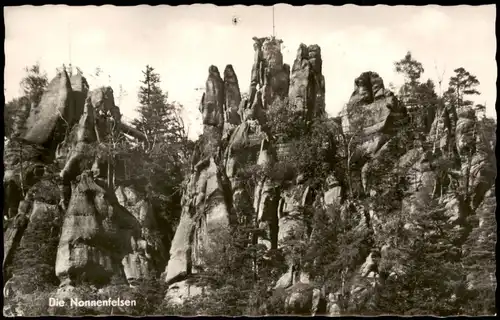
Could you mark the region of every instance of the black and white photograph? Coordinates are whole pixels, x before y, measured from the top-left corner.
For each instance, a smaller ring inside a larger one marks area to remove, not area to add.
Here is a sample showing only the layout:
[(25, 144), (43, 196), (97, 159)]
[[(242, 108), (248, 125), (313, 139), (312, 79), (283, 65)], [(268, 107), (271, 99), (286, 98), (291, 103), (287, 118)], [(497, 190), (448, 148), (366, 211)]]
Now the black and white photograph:
[(496, 5), (300, 5), (281, 3), (265, 5), (219, 5), (203, 4), (122, 6), (16, 5), (3, 7), (5, 29), (3, 183), (3, 315), (8, 317), (77, 316), (443, 316), (496, 316), (496, 154), (497, 44), (495, 32)]

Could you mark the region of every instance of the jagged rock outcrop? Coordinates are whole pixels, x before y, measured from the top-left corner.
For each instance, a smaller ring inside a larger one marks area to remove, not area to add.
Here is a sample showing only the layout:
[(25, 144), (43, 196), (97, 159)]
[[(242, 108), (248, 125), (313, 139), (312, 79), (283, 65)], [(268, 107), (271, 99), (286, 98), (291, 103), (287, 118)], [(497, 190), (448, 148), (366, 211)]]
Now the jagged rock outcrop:
[[(457, 153), (455, 139), (455, 132), (458, 119), (456, 108), (449, 104), (443, 104), (438, 106), (437, 115), (432, 124), (430, 132), (428, 136), (428, 140), (432, 141), (433, 149), (439, 151), (442, 156), (453, 160), (457, 159)], [(456, 164), (457, 160), (453, 162)]]
[(241, 124), (241, 119), (238, 113), (239, 106), (241, 101), (241, 95), (237, 76), (232, 66), (228, 64), (224, 70), (224, 81), (225, 103), (225, 120), (228, 125), (236, 126)]
[(257, 91), (261, 92), (262, 105), (264, 109), (268, 109), (277, 98), (283, 99), (288, 95), (288, 91), (290, 75), (290, 67), (283, 63), (283, 57), (281, 51), (281, 46), (282, 40), (273, 37), (267, 38), (261, 38), (253, 37), (255, 54), (251, 74), (249, 97), (250, 104), (254, 101)]
[(247, 221), (254, 218), (253, 214), (252, 205), (248, 188), (246, 186), (249, 177), (240, 171), (250, 164), (256, 164), (256, 155), (258, 155), (261, 142), (265, 135), (262, 131), (260, 126), (255, 121), (245, 121), (237, 127), (231, 136), (226, 151), (225, 162), (226, 173), (231, 184), (233, 199), (233, 205), (237, 212), (236, 213), (240, 222)]
[(10, 304), (11, 301), (15, 301), (17, 297), (33, 292), (42, 286), (49, 286), (55, 282), (54, 268), (55, 254), (57, 247), (57, 241), (61, 224), (62, 212), (57, 204), (59, 196), (57, 186), (46, 178), (30, 188), (25, 198), (19, 205), (19, 212), (13, 221), (9, 223), (5, 236), (12, 233), (16, 236), (13, 243), (4, 243), (4, 293), (6, 300), (5, 306), (18, 309), (16, 313), (23, 313), (23, 307)]
[(287, 188), (285, 187), (281, 193), (281, 198), (278, 207), (278, 242), (279, 246), (289, 253), (285, 255), (288, 268), (288, 272), (281, 277), (277, 284), (277, 288), (280, 287), (286, 288), (294, 284), (293, 279), (293, 273), (297, 272), (300, 278), (301, 272), (300, 273), (301, 264), (299, 259), (293, 253), (295, 248), (288, 248), (284, 243), (290, 239), (301, 242), (306, 242), (309, 238), (310, 234), (309, 227), (306, 221), (306, 213), (303, 209), (312, 204), (313, 200), (310, 189), (307, 185), (303, 176), (299, 175), (296, 179), (295, 183), (293, 183)]
[(71, 76), (70, 79), (71, 87), (73, 92), (74, 106), (75, 110), (75, 114), (78, 115), (82, 114), (84, 110), (84, 104), (89, 91), (89, 84), (80, 72), (76, 74)]
[(29, 117), (26, 121), (26, 131), (23, 137), (26, 141), (43, 145), (47, 143), (52, 143), (54, 148), (64, 137), (65, 130), (70, 127), (78, 120), (80, 115), (75, 107), (75, 100), (73, 96), (73, 92), (68, 74), (63, 70), (50, 82), (47, 89), (43, 95), (39, 104), (31, 108)]
[(18, 137), (9, 141), (5, 151), (5, 173), (3, 181), (6, 198), (4, 205), (4, 210), (11, 218), (15, 215), (18, 203), (21, 199), (21, 194), (26, 192), (39, 179), (41, 170), (53, 158), (56, 147), (64, 138), (66, 132), (79, 118), (83, 110), (74, 107), (76, 102), (80, 102), (71, 87), (70, 80), (66, 71), (62, 71), (50, 82), (38, 105), (33, 105), (29, 108), (29, 115), (24, 124), (19, 124)]
[(145, 197), (141, 195), (131, 186), (127, 187), (119, 186), (115, 192), (118, 202), (137, 219), (141, 227), (141, 231), (140, 238), (131, 238), (132, 253), (125, 256), (122, 260), (125, 275), (129, 284), (133, 284), (141, 280), (154, 278), (158, 272), (167, 262), (166, 251), (162, 243), (157, 221), (155, 217), (151, 203)]
[[(58, 248), (56, 264), (56, 275), (60, 278), (61, 286), (78, 284), (82, 281), (93, 283), (108, 283), (114, 274), (122, 277), (119, 257), (123, 254), (124, 248), (119, 248), (130, 244), (125, 241), (129, 232), (126, 233), (116, 227), (115, 219), (126, 219), (127, 217), (119, 217), (119, 213), (111, 206), (106, 196), (106, 191), (94, 182), (92, 176), (87, 173), (79, 175), (79, 180), (73, 188), (70, 202), (65, 216)], [(132, 237), (139, 238), (140, 230), (138, 224), (131, 223), (129, 229)], [(128, 217), (129, 222), (133, 220)]]
[[(397, 158), (402, 155), (399, 146), (397, 133), (402, 131), (408, 123), (408, 116), (406, 108), (400, 103), (393, 93), (385, 89), (382, 78), (376, 73), (369, 71), (361, 74), (355, 81), (355, 88), (347, 105), (347, 119), (349, 123), (349, 133), (354, 136), (358, 143), (355, 150), (348, 150), (353, 154), (351, 163), (357, 163), (361, 168), (361, 176), (364, 192), (369, 192), (370, 188), (369, 183), (372, 168), (376, 167), (380, 167), (380, 162), (390, 160), (397, 161)], [(386, 166), (391, 167), (391, 163), (385, 163)]]
[[(86, 288), (94, 292), (134, 286), (143, 280), (158, 277), (169, 286), (165, 296), (170, 304), (181, 304), (189, 298), (211, 290), (198, 283), (210, 265), (210, 257), (219, 256), (238, 225), (245, 225), (252, 234), (247, 240), (259, 254), (252, 267), (257, 271), (270, 265), (273, 269), (266, 291), (274, 298), (281, 297), (278, 308), (295, 315), (340, 315), (349, 307), (370, 299), (374, 289), (384, 290), (384, 281), (398, 277), (402, 272), (402, 257), (397, 257), (394, 230), (410, 233), (417, 229), (417, 219), (431, 202), (446, 213), (445, 220), (459, 232), (458, 247), (474, 229), (485, 242), (484, 228), (496, 203), (494, 195), (494, 138), (479, 134), (488, 124), (469, 109), (459, 109), (448, 103), (439, 105), (424, 115), (424, 127), (418, 136), (409, 131), (411, 118), (404, 103), (385, 87), (382, 78), (374, 71), (365, 72), (355, 79), (355, 87), (343, 117), (325, 119), (325, 80), (323, 75), (321, 50), (318, 45), (300, 45), (292, 68), (283, 62), (280, 39), (270, 38), (253, 38), (255, 54), (248, 98), (241, 94), (235, 70), (230, 64), (225, 67), (222, 79), (217, 66), (210, 66), (199, 109), (202, 115), (203, 133), (196, 145), (182, 197), (180, 218), (169, 248), (164, 247), (156, 213), (147, 192), (120, 178), (115, 158), (108, 156), (108, 146), (125, 134), (147, 143), (146, 135), (122, 122), (110, 86), (91, 90), (81, 73), (71, 77), (63, 70), (50, 84), (39, 105), (31, 107), (25, 131), (9, 142), (5, 156), (6, 173), (4, 177), (6, 223), (4, 237), (5, 296), (12, 301), (34, 289), (38, 283), (26, 281), (32, 269), (16, 266), (25, 255), (48, 271), (34, 277), (60, 287), (50, 295), (63, 299), (82, 297)], [(307, 125), (318, 118), (328, 126), (327, 147), (320, 147), (331, 159), (320, 178), (288, 167), (294, 142), (289, 136), (274, 136), (272, 107), (275, 102), (284, 103)], [(310, 257), (310, 247), (321, 245), (322, 226), (334, 230), (326, 235), (329, 244), (339, 242), (338, 262)], [(29, 244), (49, 238), (39, 257)], [(469, 286), (479, 286), (481, 275), (472, 273), (466, 278)], [(334, 266), (328, 275), (317, 273), (329, 263)], [(355, 243), (353, 251), (345, 254), (345, 241)], [(6, 309), (14, 313), (22, 313), (12, 304)], [(269, 307), (266, 301), (260, 310)], [(480, 221), (475, 226), (473, 216)]]
[[(476, 159), (477, 163), (494, 163), (491, 158), (494, 153), (490, 147), (483, 148), (484, 152), (478, 152), (477, 147), (479, 140), (476, 134), (479, 130), (478, 123), (473, 111), (467, 108), (458, 110), (452, 105), (446, 104), (440, 106), (429, 133), (424, 139), (405, 132), (409, 129), (405, 107), (384, 89), (382, 80), (374, 72), (366, 72), (356, 79), (354, 92), (348, 105), (347, 116), (349, 120), (351, 134), (356, 134), (356, 127), (360, 129), (361, 136), (366, 135), (357, 147), (364, 152), (366, 164), (363, 170), (363, 183), (366, 191), (367, 184), (366, 165), (373, 166), (388, 162), (392, 169), (384, 172), (386, 176), (399, 177), (400, 181), (393, 185), (394, 192), (400, 192), (399, 204), (385, 203), (385, 212), (378, 212), (369, 206), (364, 210), (370, 213), (366, 217), (368, 228), (373, 229), (372, 246), (373, 251), (366, 259), (364, 265), (359, 268), (359, 279), (353, 279), (354, 285), (350, 293), (351, 297), (350, 303), (354, 304), (369, 295), (370, 287), (383, 285), (379, 278), (382, 265), (384, 277), (391, 277), (401, 273), (400, 262), (391, 257), (392, 244), (390, 239), (381, 239), (380, 234), (388, 235), (387, 230), (382, 233), (378, 231), (390, 227), (391, 223), (384, 215), (389, 215), (391, 210), (402, 211), (414, 218), (420, 215), (424, 206), (436, 201), (443, 209), (448, 218), (447, 222), (462, 234), (456, 245), (460, 246), (471, 230), (467, 219), (476, 214), (476, 208), (493, 182), (494, 178), (482, 180), (482, 188), (474, 189), (471, 185), (471, 179), (478, 176), (479, 170), (472, 173), (472, 162)], [(409, 231), (416, 228), (411, 219), (403, 227)], [(493, 177), (496, 172), (492, 167), (482, 168)], [(406, 146), (399, 146), (402, 132)], [(379, 248), (383, 248), (377, 255), (377, 262), (373, 258), (374, 252), (378, 252)], [(365, 112), (367, 107), (372, 107), (372, 112)], [(390, 194), (391, 190), (381, 191), (385, 194)], [(374, 184), (384, 185), (380, 180)], [(368, 198), (373, 204), (376, 200)], [(370, 139), (367, 132), (373, 134)], [(448, 163), (447, 167), (443, 167), (443, 163)], [(395, 136), (399, 132), (400, 137)]]
[[(303, 220), (302, 206), (312, 203), (312, 194), (302, 180), (283, 191), (266, 173), (278, 160), (276, 147), (267, 125), (267, 111), (275, 99), (285, 99), (289, 92), (290, 69), (283, 61), (280, 48), (281, 41), (273, 38), (254, 38), (255, 60), (252, 68), (249, 98), (241, 98), (236, 75), (229, 64), (224, 71), (224, 91), (215, 66), (210, 67), (206, 89), (200, 107), (203, 118), (204, 132), (198, 144), (199, 150), (193, 157), (192, 170), (183, 198), (183, 208), (181, 218), (170, 249), (170, 258), (164, 277), (170, 288), (167, 297), (173, 301), (181, 302), (192, 288), (197, 293), (201, 291), (188, 281), (204, 270), (203, 252), (210, 252), (212, 234), (209, 229), (212, 220), (221, 220), (223, 225), (230, 225), (232, 221), (253, 223), (262, 231), (256, 238), (269, 249), (283, 249), (278, 240), (291, 237), (298, 232), (292, 231), (297, 223), (304, 231), (302, 235), (303, 241), (307, 241), (310, 232)], [(303, 299), (311, 311), (312, 292), (318, 288), (309, 284), (306, 274), (300, 270), (300, 262), (288, 254), (287, 272), (278, 283), (291, 282), (286, 286), (278, 285), (276, 290), (287, 289), (289, 310), (299, 309)], [(311, 68), (310, 81), (306, 78), (306, 84), (315, 97), (320, 94), (320, 107), (316, 107), (316, 100), (310, 103), (311, 115), (318, 116), (322, 113), (324, 94), (324, 79), (321, 73), (321, 55), (319, 46), (311, 46), (305, 57), (307, 65)], [(256, 185), (249, 189), (245, 168), (254, 167), (260, 169), (250, 173), (259, 175)], [(297, 273), (296, 279), (291, 281), (285, 279), (294, 278), (293, 273)], [(226, 137), (221, 141), (221, 129)], [(280, 211), (280, 198), (283, 205)]]
[[(179, 292), (179, 295), (184, 295), (185, 290), (179, 290), (179, 285), (174, 283), (184, 280), (193, 273), (197, 273), (203, 265), (204, 254), (209, 254), (212, 247), (217, 246), (217, 238), (220, 233), (227, 229), (234, 220), (231, 195), (230, 182), (223, 167), (222, 150), (221, 142), (224, 125), (224, 107), (226, 99), (224, 88), (224, 83), (220, 77), (217, 67), (211, 65), (200, 107), (203, 119), (204, 129), (201, 148), (193, 155), (192, 172), (183, 195), (182, 203), (183, 207), (179, 224), (171, 244), (169, 261), (165, 271), (165, 281), (173, 284), (167, 296), (174, 301), (179, 301), (179, 297), (172, 296), (174, 291)], [(184, 286), (191, 287), (186, 282)]]
[[(265, 174), (261, 174), (254, 190), (254, 200), (253, 207), (256, 217), (256, 223), (259, 229), (261, 229), (262, 233), (258, 238), (258, 242), (265, 245), (269, 249), (275, 249), (278, 245), (278, 209), (280, 197), (279, 196), (279, 187)], [(276, 159), (275, 149), (274, 151), (269, 140), (265, 139), (262, 141), (257, 164), (264, 170), (268, 170), (275, 163)]]
[[(16, 260), (16, 252), (23, 251), (23, 239), (30, 238), (30, 234), (42, 232), (38, 228), (43, 228), (43, 224), (37, 226), (30, 223), (33, 212), (37, 208), (49, 206), (51, 212), (58, 211), (59, 193), (59, 180), (56, 173), (59, 168), (50, 162), (54, 159), (55, 146), (63, 140), (66, 131), (73, 122), (78, 121), (81, 112), (74, 108), (76, 99), (66, 72), (62, 71), (52, 80), (43, 95), (39, 104), (25, 110), (31, 112), (25, 123), (19, 123), (19, 131), (16, 138), (10, 140), (6, 148), (4, 156), (5, 173), (3, 181), (4, 185), (4, 219), (6, 227), (4, 242), (4, 268), (10, 269), (13, 256)], [(58, 229), (62, 221), (58, 224), (52, 227)], [(6, 279), (12, 275), (3, 273)], [(49, 258), (55, 260), (55, 256)]]
[[(113, 91), (110, 87), (93, 90), (86, 101), (85, 110), (73, 135), (69, 137), (70, 147), (65, 166), (60, 173), (65, 189), (63, 207), (67, 207), (65, 221), (62, 230), (58, 253), (56, 273), (61, 280), (62, 285), (72, 285), (79, 282), (82, 274), (87, 274), (86, 281), (98, 283), (126, 280), (132, 285), (138, 280), (154, 277), (156, 272), (163, 264), (161, 241), (154, 234), (154, 222), (149, 204), (145, 200), (133, 199), (132, 193), (128, 192), (129, 199), (122, 193), (122, 199), (124, 206), (120, 204), (113, 186), (114, 176), (111, 160), (88, 152), (97, 143), (103, 143), (120, 133), (119, 112), (114, 104)], [(68, 184), (76, 179), (80, 181), (68, 191)]]
[[(114, 191), (115, 174), (112, 159), (99, 156), (106, 143), (132, 128), (121, 123), (119, 108), (115, 106), (112, 88), (100, 88), (90, 92), (85, 78), (78, 74), (69, 78), (66, 72), (62, 70), (50, 83), (39, 104), (32, 107), (23, 132), (15, 139), (10, 139), (5, 156), (6, 174), (4, 178), (5, 195), (8, 200), (4, 204), (6, 225), (4, 241), (4, 275), (13, 299), (32, 289), (29, 285), (59, 285), (64, 288), (82, 285), (82, 281), (97, 285), (123, 283), (134, 284), (134, 281), (149, 277), (154, 277), (165, 264), (164, 250), (161, 246), (150, 205), (143, 199), (131, 199), (130, 191), (128, 202), (121, 206)], [(25, 268), (20, 261), (25, 258), (30, 259), (34, 272), (43, 272), (35, 281), (26, 281)], [(33, 244), (45, 242), (39, 257), (33, 254)], [(143, 140), (143, 135), (132, 132), (138, 139)]]
[(495, 154), (494, 150), (495, 150), (494, 140), (492, 138), (492, 142), (485, 141), (484, 137), (478, 137), (478, 147), (471, 160), (470, 161), (470, 183), (469, 187), (473, 195), (471, 205), (474, 210), (478, 208), (485, 198), (486, 194), (491, 187), (494, 184), (497, 173)]
[(297, 112), (302, 112), (308, 121), (314, 117), (323, 115), (325, 111), (325, 81), (322, 72), (322, 65), (321, 50), (318, 45), (312, 45), (308, 46), (301, 44), (298, 49), (296, 58), (293, 64), (291, 71), (289, 95), (289, 102)]
[(205, 91), (202, 97), (200, 105), (200, 112), (202, 113), (203, 125), (216, 127), (218, 128), (222, 128), (224, 121), (224, 107), (225, 103), (224, 84), (217, 67), (210, 65), (208, 78), (206, 82)]

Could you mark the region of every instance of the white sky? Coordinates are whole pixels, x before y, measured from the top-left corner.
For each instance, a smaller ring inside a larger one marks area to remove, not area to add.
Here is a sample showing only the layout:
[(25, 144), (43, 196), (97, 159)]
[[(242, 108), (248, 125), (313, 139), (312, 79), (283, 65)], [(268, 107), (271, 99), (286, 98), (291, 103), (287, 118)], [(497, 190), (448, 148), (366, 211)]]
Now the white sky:
[[(117, 102), (126, 118), (134, 118), (137, 105), (137, 92), (146, 64), (152, 65), (161, 76), (164, 90), (169, 92), (169, 99), (184, 104), (185, 120), (190, 127), (189, 134), (193, 139), (201, 132), (198, 105), (202, 92), (194, 90), (203, 86), (208, 74), (208, 67), (213, 63), (222, 72), (226, 64), (233, 64), (243, 93), (248, 90), (253, 54), (253, 36), (266, 36), (272, 33), (272, 7), (254, 6), (217, 7), (209, 4), (185, 6), (138, 6), (132, 7), (98, 6), (72, 7), (60, 5), (6, 7), (4, 11), (6, 36), (5, 43), (5, 93), (6, 101), (20, 94), (19, 83), (24, 74), (23, 67), (39, 62), (50, 78), (56, 75), (56, 68), (69, 63), (70, 50), (73, 65), (90, 74), (99, 66), (106, 74), (98, 79), (86, 76), (91, 87), (112, 84)], [(437, 83), (438, 74), (444, 72), (443, 91), (454, 68), (463, 67), (479, 78), (481, 96), (476, 99), (476, 103), (486, 103), (488, 115), (495, 116), (496, 86), (496, 48), (495, 27), (496, 9), (494, 5), (441, 7), (437, 6), (384, 6), (364, 7), (351, 5), (337, 6), (305, 6), (275, 5), (276, 36), (283, 39), (284, 62), (292, 64), (300, 43), (321, 45), (326, 86), (326, 107), (329, 115), (335, 115), (348, 100), (353, 89), (353, 80), (363, 71), (375, 71), (381, 75), (386, 86), (392, 81), (398, 87), (403, 79), (394, 73), (393, 62), (402, 58), (408, 50), (425, 68), (424, 79), (431, 78)], [(128, 94), (119, 101), (117, 97), (120, 84)], [(233, 15), (239, 18), (237, 26), (232, 23)]]

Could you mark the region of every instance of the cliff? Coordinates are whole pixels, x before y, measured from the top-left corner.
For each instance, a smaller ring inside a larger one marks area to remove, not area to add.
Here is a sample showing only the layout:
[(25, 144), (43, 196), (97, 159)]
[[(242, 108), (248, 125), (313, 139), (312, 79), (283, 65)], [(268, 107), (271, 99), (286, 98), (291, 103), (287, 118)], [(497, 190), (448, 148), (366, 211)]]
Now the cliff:
[[(258, 300), (260, 314), (338, 315), (387, 294), (412, 270), (406, 262), (410, 259), (425, 259), (425, 255), (411, 256), (402, 249), (416, 244), (418, 239), (434, 239), (436, 232), (429, 221), (439, 220), (438, 228), (453, 240), (437, 239), (438, 247), (466, 249), (471, 234), (480, 234), (495, 210), (495, 139), (472, 109), (440, 101), (421, 117), (415, 117), (409, 107), (384, 85), (382, 77), (374, 71), (364, 72), (354, 80), (354, 90), (341, 117), (329, 118), (325, 111), (325, 78), (322, 73), (321, 46), (301, 44), (291, 67), (284, 63), (279, 38), (254, 38), (254, 55), (248, 97), (240, 91), (240, 81), (232, 65), (228, 64), (221, 75), (218, 66), (210, 65), (199, 110), (202, 116), (203, 132), (194, 149), (183, 189), (179, 222), (168, 248), (157, 238), (161, 231), (153, 207), (139, 187), (121, 182), (115, 161), (104, 152), (108, 144), (125, 133), (141, 141), (148, 140), (143, 133), (123, 123), (110, 87), (89, 91), (87, 82), (81, 75), (70, 77), (63, 70), (51, 82), (40, 103), (30, 110), (25, 132), (6, 146), (4, 186), (4, 279), (4, 291), (12, 314), (20, 313), (32, 288), (49, 283), (60, 287), (50, 291), (50, 296), (64, 299), (80, 295), (86, 287), (103, 294), (124, 286), (135, 287), (147, 280), (166, 285), (162, 299), (179, 308), (196, 300), (228, 292), (224, 299), (236, 299), (238, 288), (218, 287), (206, 280), (224, 268), (213, 261), (215, 256), (223, 261), (235, 240), (242, 247), (252, 250), (232, 274), (221, 275), (232, 279), (250, 270), (257, 289), (241, 298)], [(467, 285), (478, 288), (482, 274), (477, 271), (467, 271)], [(36, 241), (45, 245), (41, 255), (31, 246)], [(46, 273), (33, 269), (24, 261), (44, 266)], [(453, 299), (457, 291), (448, 291), (446, 299)]]
[[(36, 287), (59, 284), (59, 289), (51, 294), (55, 297), (75, 286), (89, 285), (126, 284), (132, 285), (139, 280), (153, 277), (160, 273), (166, 262), (165, 251), (154, 235), (158, 227), (152, 217), (151, 207), (146, 199), (140, 199), (133, 187), (115, 185), (113, 159), (104, 157), (102, 152), (112, 138), (122, 134), (120, 118), (119, 108), (115, 105), (111, 88), (100, 88), (90, 92), (85, 78), (80, 74), (70, 77), (63, 70), (50, 83), (41, 100), (40, 104), (31, 109), (24, 131), (18, 139), (12, 139), (6, 147), (6, 170), (3, 182), (6, 200), (4, 204), (4, 292), (11, 302), (29, 293)], [(42, 251), (33, 248), (37, 244), (43, 247)]]

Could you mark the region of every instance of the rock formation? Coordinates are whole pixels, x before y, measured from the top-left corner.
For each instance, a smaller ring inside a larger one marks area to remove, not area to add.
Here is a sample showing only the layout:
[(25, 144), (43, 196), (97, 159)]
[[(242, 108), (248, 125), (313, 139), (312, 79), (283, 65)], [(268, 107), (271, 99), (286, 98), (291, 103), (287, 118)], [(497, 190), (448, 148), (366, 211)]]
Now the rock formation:
[(56, 145), (61, 141), (60, 139), (64, 137), (65, 130), (71, 127), (79, 119), (80, 115), (75, 107), (75, 101), (69, 77), (66, 71), (62, 71), (50, 82), (47, 89), (43, 95), (39, 105), (34, 106), (30, 111), (30, 115), (26, 121), (26, 131), (23, 138), (29, 142), (43, 145), (50, 142)]
[(257, 91), (261, 91), (262, 105), (265, 110), (271, 106), (275, 99), (279, 98), (284, 99), (288, 94), (290, 67), (283, 63), (283, 57), (281, 51), (281, 46), (282, 40), (273, 37), (269, 38), (261, 38), (253, 37), (255, 56), (251, 74), (249, 98), (250, 104), (254, 101)]
[[(85, 78), (80, 74), (70, 77), (62, 70), (50, 83), (39, 104), (32, 107), (23, 132), (18, 138), (12, 139), (6, 147), (4, 185), (5, 195), (8, 199), (4, 204), (5, 215), (4, 262), (6, 285), (15, 296), (30, 290), (27, 285), (39, 281), (53, 283), (58, 276), (61, 289), (80, 285), (84, 282), (99, 285), (122, 283), (132, 284), (138, 280), (156, 276), (165, 264), (165, 251), (159, 244), (156, 223), (152, 221), (150, 205), (143, 199), (120, 204), (115, 194), (114, 175), (112, 159), (100, 157), (100, 149), (114, 136), (119, 135), (129, 127), (120, 122), (119, 108), (115, 105), (111, 88), (100, 88), (90, 92)], [(33, 263), (47, 266), (48, 276), (40, 276), (33, 282), (26, 280), (25, 270), (19, 267), (20, 259), (31, 258)], [(37, 256), (30, 246), (44, 241), (47, 252)], [(143, 134), (131, 133), (138, 139), (144, 139)]]
[[(221, 82), (214, 66), (210, 67), (206, 88), (200, 107), (203, 116), (204, 132), (199, 142), (199, 150), (193, 157), (192, 169), (183, 198), (183, 208), (180, 221), (170, 249), (170, 258), (165, 274), (165, 281), (171, 286), (167, 295), (172, 301), (181, 302), (187, 295), (201, 293), (200, 289), (186, 280), (203, 271), (203, 253), (210, 252), (212, 233), (209, 226), (217, 220), (222, 221), (222, 225), (231, 225), (231, 221), (253, 223), (261, 232), (256, 240), (269, 249), (285, 249), (278, 241), (296, 235), (292, 230), (297, 223), (303, 227), (302, 238), (306, 241), (309, 236), (309, 227), (302, 222), (302, 207), (311, 203), (313, 199), (308, 187), (301, 178), (284, 190), (265, 174), (276, 162), (276, 147), (267, 125), (267, 111), (275, 99), (285, 99), (288, 95), (289, 88), (295, 88), (289, 81), (289, 67), (283, 63), (280, 47), (281, 41), (273, 38), (254, 38), (255, 59), (252, 70), (249, 98), (240, 98), (237, 77), (229, 64), (224, 71), (224, 91), (218, 87)], [(284, 286), (277, 285), (276, 290), (285, 289), (293, 296), (288, 304), (292, 310), (300, 307), (291, 307), (304, 285), (308, 288), (303, 298), (311, 304), (312, 294), (315, 289), (307, 279), (307, 274), (300, 270), (300, 263), (289, 255), (286, 267), (289, 271), (281, 276), (280, 284), (288, 281), (284, 278), (295, 278)], [(324, 98), (324, 79), (321, 73), (321, 56), (319, 46), (310, 46), (304, 61), (311, 69), (311, 81), (305, 81), (306, 89)], [(249, 190), (244, 170), (250, 166), (258, 166), (261, 171), (253, 190)], [(310, 107), (312, 116), (322, 115), (323, 105), (318, 110), (314, 99)], [(221, 129), (228, 133), (227, 143), (221, 143)], [(229, 193), (232, 197), (227, 197), (224, 192)], [(222, 117), (224, 109), (226, 116)]]
[[(325, 80), (323, 75), (321, 48), (317, 45), (300, 45), (292, 67), (284, 63), (279, 38), (255, 38), (253, 62), (248, 96), (241, 94), (237, 74), (230, 63), (225, 67), (222, 80), (218, 67), (210, 65), (199, 109), (203, 122), (203, 134), (196, 143), (182, 195), (180, 218), (169, 247), (164, 247), (156, 216), (146, 192), (120, 178), (115, 159), (105, 153), (108, 144), (125, 134), (142, 141), (147, 140), (143, 133), (123, 123), (110, 87), (92, 90), (80, 73), (70, 78), (63, 70), (50, 84), (39, 105), (25, 108), (30, 112), (25, 129), (6, 145), (4, 187), (4, 265), (6, 281), (4, 291), (10, 300), (33, 289), (27, 280), (30, 272), (18, 266), (27, 251), (33, 261), (45, 265), (48, 272), (39, 278), (60, 286), (51, 296), (78, 297), (82, 288), (125, 285), (134, 287), (143, 280), (158, 278), (168, 286), (165, 298), (172, 304), (179, 304), (210, 289), (196, 282), (209, 269), (208, 256), (217, 256), (239, 225), (252, 228), (251, 244), (263, 251), (263, 264), (279, 264), (268, 286), (269, 301), (281, 296), (279, 306), (287, 315), (340, 315), (350, 306), (370, 298), (374, 288), (383, 290), (384, 281), (402, 273), (401, 261), (391, 255), (398, 249), (394, 242), (391, 216), (403, 216), (400, 229), (410, 232), (418, 227), (410, 220), (422, 213), (422, 204), (437, 203), (445, 211), (447, 223), (458, 230), (460, 244), (474, 228), (471, 217), (477, 217), (483, 227), (495, 207), (494, 184), (496, 172), (494, 150), (495, 139), (484, 134), (485, 120), (478, 119), (472, 109), (458, 109), (450, 103), (437, 104), (425, 117), (425, 127), (417, 138), (410, 130), (411, 117), (404, 103), (385, 87), (381, 76), (373, 71), (364, 72), (354, 80), (354, 89), (343, 116), (325, 119)], [(274, 172), (288, 164), (295, 140), (274, 136), (272, 110), (274, 103), (282, 103), (307, 125), (319, 119), (328, 126), (328, 143), (332, 164), (318, 182), (298, 169), (277, 179)], [(335, 270), (343, 280), (341, 284), (325, 284), (325, 275), (317, 273), (318, 257), (306, 257), (307, 248), (320, 243), (321, 227), (334, 228), (339, 225), (357, 242), (345, 270)], [(49, 239), (41, 256), (34, 254), (28, 243)], [(470, 273), (469, 286), (476, 286), (480, 275)], [(19, 313), (13, 304), (8, 310)]]
[(322, 72), (322, 65), (321, 50), (318, 45), (312, 45), (308, 46), (301, 44), (298, 49), (296, 58), (291, 69), (289, 96), (290, 104), (294, 107), (297, 112), (302, 112), (308, 121), (314, 117), (323, 115), (325, 111), (325, 81)]
[(237, 77), (232, 65), (227, 65), (224, 71), (224, 81), (225, 103), (225, 122), (230, 125), (236, 126), (241, 123), (241, 119), (238, 113), (238, 109), (241, 101), (241, 95)]
[[(357, 163), (361, 168), (361, 178), (364, 190), (361, 192), (370, 192), (369, 180), (372, 168), (379, 165), (381, 160), (386, 160), (391, 159), (395, 161), (401, 154), (397, 140), (401, 138), (397, 134), (407, 125), (408, 117), (406, 109), (397, 99), (392, 92), (388, 91), (384, 87), (383, 81), (377, 73), (373, 72), (364, 72), (355, 81), (355, 87), (347, 106), (347, 117), (349, 124), (349, 130), (351, 134), (355, 136), (359, 146), (354, 150), (349, 150), (353, 155), (352, 163)], [(389, 162), (385, 165), (390, 166)], [(391, 157), (387, 156), (391, 153)]]
[(234, 87), (230, 87), (229, 97), (225, 96), (224, 83), (220, 77), (217, 67), (210, 66), (206, 86), (200, 106), (204, 127), (203, 135), (201, 140), (204, 144), (193, 157), (192, 172), (184, 192), (182, 203), (183, 207), (179, 224), (171, 244), (169, 261), (165, 271), (165, 282), (172, 283), (171, 292), (167, 295), (175, 301), (180, 298), (172, 295), (173, 290), (183, 296), (190, 286), (184, 282), (180, 290), (177, 282), (185, 280), (190, 275), (197, 272), (203, 265), (204, 254), (210, 254), (211, 248), (217, 245), (217, 236), (226, 230), (234, 220), (232, 202), (227, 196), (229, 182), (222, 161), (222, 134), (224, 126), (224, 107), (226, 101), (233, 99)]

